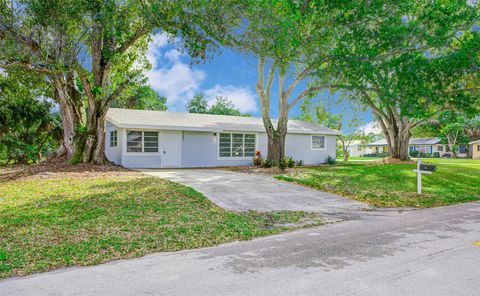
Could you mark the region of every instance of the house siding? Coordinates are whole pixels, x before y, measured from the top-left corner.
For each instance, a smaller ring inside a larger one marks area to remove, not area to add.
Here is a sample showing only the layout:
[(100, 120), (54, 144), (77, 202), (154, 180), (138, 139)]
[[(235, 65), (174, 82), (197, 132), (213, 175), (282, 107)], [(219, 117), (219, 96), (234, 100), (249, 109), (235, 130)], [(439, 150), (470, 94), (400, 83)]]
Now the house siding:
[[(252, 158), (248, 157), (239, 159), (229, 158), (220, 158), (218, 155), (218, 149), (219, 133), (209, 132), (181, 131), (180, 160), (180, 167), (185, 168), (204, 167), (239, 166), (252, 165)], [(106, 155), (109, 160), (128, 168), (162, 168), (162, 130), (157, 130), (159, 133), (159, 153), (132, 153), (126, 152), (126, 135), (127, 129), (118, 128), (107, 121), (106, 134)], [(325, 158), (329, 155), (335, 158), (336, 152), (336, 136), (329, 135), (325, 135), (325, 150), (311, 150), (311, 134), (288, 134), (286, 138), (286, 155), (292, 157), (296, 160), (303, 160), (305, 164), (314, 164), (325, 163)], [(266, 133), (254, 133), (256, 136), (256, 150), (260, 150), (263, 156), (266, 157), (267, 151), (267, 137)], [(109, 136), (111, 130), (117, 130), (118, 143), (116, 147), (109, 147), (110, 141)], [(243, 133), (252, 133), (246, 131)], [(230, 131), (223, 131), (227, 133)]]

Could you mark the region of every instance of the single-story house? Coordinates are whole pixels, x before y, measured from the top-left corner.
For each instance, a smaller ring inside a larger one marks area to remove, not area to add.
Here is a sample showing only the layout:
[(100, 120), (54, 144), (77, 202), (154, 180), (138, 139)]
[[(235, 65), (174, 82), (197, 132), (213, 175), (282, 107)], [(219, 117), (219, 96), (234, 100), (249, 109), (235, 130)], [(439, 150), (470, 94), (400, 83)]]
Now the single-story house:
[[(442, 144), (440, 139), (435, 137), (436, 138), (410, 138), (409, 143), (409, 151), (416, 151), (432, 155), (437, 152), (442, 158), (446, 154), (452, 155), (449, 145)], [(388, 152), (388, 147), (386, 139), (382, 139), (368, 144), (368, 146), (372, 148), (374, 153)], [(468, 150), (467, 145), (463, 145), (459, 145), (459, 150), (457, 154), (458, 157), (468, 157)]]
[[(238, 166), (252, 164), (252, 159), (256, 150), (260, 150), (264, 157), (267, 153), (267, 136), (261, 118), (172, 112), (123, 109), (110, 108), (107, 114), (105, 150), (107, 158), (114, 163), (131, 168), (158, 168), (177, 167), (181, 168), (200, 167)], [(288, 133), (286, 137), (286, 155), (292, 157), (296, 160), (302, 160), (306, 164), (313, 164), (324, 163), (327, 156), (336, 157), (336, 137), (340, 132), (315, 124), (297, 120), (288, 120)]]
[[(367, 146), (364, 141), (360, 140), (354, 140), (350, 142), (347, 149), (349, 156), (357, 157), (358, 156), (362, 156), (369, 153), (368, 151), (371, 150)], [(341, 142), (340, 145), (341, 147)]]
[(470, 147), (470, 154), (473, 159), (480, 159), (480, 140), (476, 140), (478, 141), (473, 141), (469, 143)]

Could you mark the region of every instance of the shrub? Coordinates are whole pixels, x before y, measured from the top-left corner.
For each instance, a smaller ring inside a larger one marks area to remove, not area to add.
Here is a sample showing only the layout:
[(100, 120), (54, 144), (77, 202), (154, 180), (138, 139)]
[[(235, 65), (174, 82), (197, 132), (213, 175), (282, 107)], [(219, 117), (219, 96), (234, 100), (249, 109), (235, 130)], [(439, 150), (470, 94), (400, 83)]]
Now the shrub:
[(303, 160), (299, 160), (297, 161), (296, 161), (295, 165), (298, 166), (303, 166), (304, 164)]
[(295, 162), (292, 157), (287, 157), (286, 160), (288, 169), (289, 168), (293, 168), (295, 166)]
[(262, 164), (262, 159), (263, 161), (262, 157), (261, 152), (260, 150), (256, 150), (255, 155), (253, 158), (253, 162), (254, 166), (261, 166)]
[(415, 150), (411, 150), (409, 153), (410, 156), (413, 157), (417, 157), (419, 154), (419, 152)]
[(434, 152), (432, 156), (436, 158), (440, 158), (440, 153), (438, 152)]
[(329, 155), (325, 158), (325, 163), (330, 164), (328, 165), (332, 165), (336, 164), (336, 159), (333, 157)]
[(273, 166), (274, 163), (273, 160), (266, 158), (267, 159), (263, 159), (261, 165), (261, 166), (265, 168), (269, 168)]
[(286, 169), (288, 164), (287, 163), (288, 161), (286, 157), (284, 157), (280, 159), (278, 163), (278, 167), (283, 171)]

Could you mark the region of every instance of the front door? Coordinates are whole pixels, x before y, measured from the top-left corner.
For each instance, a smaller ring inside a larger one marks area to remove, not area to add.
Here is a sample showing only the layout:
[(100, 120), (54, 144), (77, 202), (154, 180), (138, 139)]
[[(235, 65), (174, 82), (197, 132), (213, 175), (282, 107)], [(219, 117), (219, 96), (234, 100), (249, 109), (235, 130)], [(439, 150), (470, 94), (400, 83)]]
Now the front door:
[(161, 167), (180, 167), (180, 153), (181, 135), (181, 131), (161, 131), (160, 141), (161, 163)]

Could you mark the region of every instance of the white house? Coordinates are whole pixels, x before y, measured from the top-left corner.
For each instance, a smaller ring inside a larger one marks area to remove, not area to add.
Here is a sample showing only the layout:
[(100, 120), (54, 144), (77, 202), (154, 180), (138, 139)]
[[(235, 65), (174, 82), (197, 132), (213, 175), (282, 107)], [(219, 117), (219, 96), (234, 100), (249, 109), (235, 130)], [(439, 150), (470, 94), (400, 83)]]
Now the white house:
[[(440, 138), (410, 138), (409, 143), (409, 151), (416, 151), (432, 155), (437, 152), (440, 157), (446, 156), (444, 155), (448, 154), (453, 157), (448, 145), (442, 144)], [(368, 145), (373, 151), (373, 153), (381, 153), (388, 152), (388, 147), (386, 139), (382, 139), (368, 144)], [(458, 157), (467, 157), (468, 150), (467, 145), (459, 145), (459, 150), (457, 154)]]
[(348, 147), (347, 150), (350, 156), (356, 157), (357, 156), (362, 156), (369, 153), (370, 150), (368, 146), (361, 140), (353, 140)]
[[(155, 111), (135, 110), (110, 108), (107, 114), (106, 135), (106, 155), (109, 160), (124, 167), (137, 168), (194, 167), (238, 166), (251, 164), (256, 150), (260, 150), (265, 157), (267, 150), (267, 138), (263, 123), (261, 118)], [(292, 157), (296, 160), (302, 160), (306, 164), (316, 164), (325, 162), (327, 156), (336, 157), (336, 136), (340, 132), (308, 122), (293, 120), (289, 120), (286, 141), (286, 155)]]

